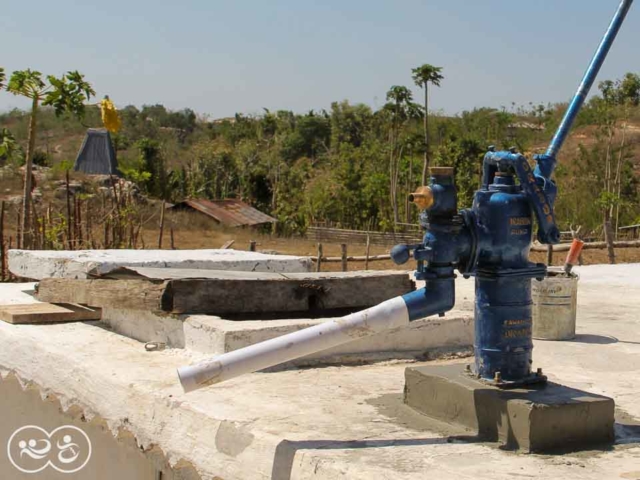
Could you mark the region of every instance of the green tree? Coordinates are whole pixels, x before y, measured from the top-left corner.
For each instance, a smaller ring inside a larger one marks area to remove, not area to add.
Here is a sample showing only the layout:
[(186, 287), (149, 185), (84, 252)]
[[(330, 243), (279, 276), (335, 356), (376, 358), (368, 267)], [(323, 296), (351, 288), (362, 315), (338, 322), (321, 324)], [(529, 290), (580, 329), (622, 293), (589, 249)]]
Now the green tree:
[(429, 83), (439, 87), (441, 82), (444, 78), (442, 74), (442, 67), (438, 67), (428, 64), (424, 64), (420, 66), (412, 69), (412, 77), (416, 85), (424, 89), (424, 121), (423, 123), (425, 142), (424, 162), (422, 176), (422, 184), (425, 185), (427, 180), (427, 176), (429, 172), (430, 162), (429, 126), (428, 123), (428, 87)]
[(12, 133), (6, 128), (2, 128), (0, 131), (0, 160), (5, 161), (13, 161), (20, 160), (22, 156), (22, 151), (19, 145), (16, 141)]
[(32, 176), (33, 158), (35, 151), (36, 133), (38, 112), (40, 105), (51, 106), (58, 117), (65, 113), (69, 113), (80, 118), (84, 116), (85, 104), (95, 93), (90, 84), (85, 81), (83, 75), (76, 71), (68, 72), (59, 78), (52, 75), (47, 76), (45, 80), (40, 72), (28, 69), (13, 72), (6, 86), (7, 91), (15, 95), (25, 97), (31, 100), (31, 107), (25, 163), (25, 169), (21, 224), (21, 248), (31, 248), (31, 210), (30, 205), (32, 185)]

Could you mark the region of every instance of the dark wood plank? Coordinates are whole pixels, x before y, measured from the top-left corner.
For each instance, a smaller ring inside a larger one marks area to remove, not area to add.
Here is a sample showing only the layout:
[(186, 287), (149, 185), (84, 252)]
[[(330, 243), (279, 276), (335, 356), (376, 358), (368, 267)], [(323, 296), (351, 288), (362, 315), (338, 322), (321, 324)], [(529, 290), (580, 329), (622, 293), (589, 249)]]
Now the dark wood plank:
[(39, 301), (55, 303), (72, 303), (100, 307), (156, 311), (162, 311), (163, 295), (166, 290), (166, 282), (154, 282), (147, 280), (108, 280), (48, 278), (39, 281), (36, 297)]

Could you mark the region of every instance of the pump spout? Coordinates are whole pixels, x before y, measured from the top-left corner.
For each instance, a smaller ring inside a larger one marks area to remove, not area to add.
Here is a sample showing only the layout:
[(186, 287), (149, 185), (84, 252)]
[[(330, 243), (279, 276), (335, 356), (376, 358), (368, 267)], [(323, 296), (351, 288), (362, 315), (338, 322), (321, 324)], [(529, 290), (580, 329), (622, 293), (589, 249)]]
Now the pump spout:
[(178, 375), (184, 391), (188, 392), (231, 379), (238, 376), (267, 368), (384, 331), (407, 326), (411, 320), (445, 312), (454, 307), (454, 281), (452, 277), (435, 283), (433, 290), (421, 289), (403, 296), (393, 298), (374, 307), (305, 329), (214, 357), (197, 364), (178, 368)]

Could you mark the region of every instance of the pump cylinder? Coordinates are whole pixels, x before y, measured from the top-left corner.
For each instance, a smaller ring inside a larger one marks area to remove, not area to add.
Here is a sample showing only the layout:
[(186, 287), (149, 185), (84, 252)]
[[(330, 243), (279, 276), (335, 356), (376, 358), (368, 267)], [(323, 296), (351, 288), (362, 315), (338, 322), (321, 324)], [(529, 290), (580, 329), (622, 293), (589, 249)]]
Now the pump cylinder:
[(502, 378), (509, 381), (518, 381), (530, 375), (531, 369), (533, 344), (532, 339), (532, 317), (531, 278), (524, 277), (516, 278), (505, 276), (493, 276), (478, 275), (476, 279), (475, 324), (475, 345), (476, 371), (482, 378), (491, 379), (499, 372)]

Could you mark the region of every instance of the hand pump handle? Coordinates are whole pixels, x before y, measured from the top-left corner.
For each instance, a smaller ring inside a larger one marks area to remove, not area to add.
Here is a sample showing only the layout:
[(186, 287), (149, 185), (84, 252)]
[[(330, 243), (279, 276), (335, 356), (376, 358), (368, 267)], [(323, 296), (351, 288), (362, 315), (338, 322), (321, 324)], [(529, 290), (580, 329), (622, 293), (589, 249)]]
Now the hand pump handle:
[(633, 2), (633, 0), (622, 0), (620, 5), (593, 58), (576, 93), (573, 98), (557, 131), (546, 153), (546, 156), (555, 157), (561, 149), (576, 118), (603, 64)]

